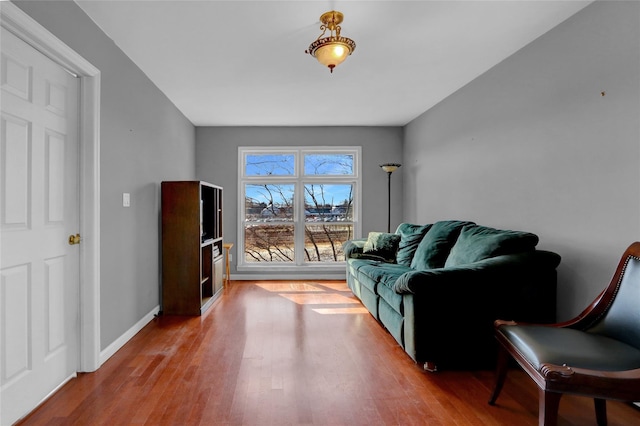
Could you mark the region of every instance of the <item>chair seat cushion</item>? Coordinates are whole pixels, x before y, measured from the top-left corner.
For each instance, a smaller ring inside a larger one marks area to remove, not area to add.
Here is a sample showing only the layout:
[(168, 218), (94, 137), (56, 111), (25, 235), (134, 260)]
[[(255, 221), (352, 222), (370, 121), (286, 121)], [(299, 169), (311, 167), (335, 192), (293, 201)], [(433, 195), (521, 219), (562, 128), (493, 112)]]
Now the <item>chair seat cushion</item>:
[(632, 346), (605, 336), (573, 329), (531, 325), (504, 325), (498, 329), (538, 371), (541, 365), (547, 363), (572, 367), (606, 371), (622, 371), (640, 368), (640, 351)]

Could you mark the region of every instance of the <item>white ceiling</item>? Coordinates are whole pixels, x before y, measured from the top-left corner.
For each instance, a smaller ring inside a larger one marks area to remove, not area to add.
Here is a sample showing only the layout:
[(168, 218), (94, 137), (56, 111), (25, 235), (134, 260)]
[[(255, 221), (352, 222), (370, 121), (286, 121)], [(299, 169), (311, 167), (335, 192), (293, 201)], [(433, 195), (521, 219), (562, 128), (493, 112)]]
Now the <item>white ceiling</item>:
[[(393, 126), (404, 125), (489, 69), (592, 2), (571, 0), (551, 1), (450, 1), (265, 1), (154, 1), (150, 0), (116, 1), (75, 0), (78, 4), (185, 115), (195, 126)], [(353, 55), (331, 73), (304, 51), (320, 34), (320, 14), (333, 9), (343, 12), (342, 35), (353, 39), (357, 45)]]

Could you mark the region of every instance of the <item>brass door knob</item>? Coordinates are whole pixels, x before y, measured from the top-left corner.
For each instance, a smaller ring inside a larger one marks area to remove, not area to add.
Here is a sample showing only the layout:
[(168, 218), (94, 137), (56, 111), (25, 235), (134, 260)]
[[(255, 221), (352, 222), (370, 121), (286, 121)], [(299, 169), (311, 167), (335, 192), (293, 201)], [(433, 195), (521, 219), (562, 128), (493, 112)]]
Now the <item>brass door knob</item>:
[(77, 235), (71, 235), (69, 236), (68, 241), (69, 245), (72, 245), (79, 244), (81, 240), (81, 238), (80, 234), (75, 234)]

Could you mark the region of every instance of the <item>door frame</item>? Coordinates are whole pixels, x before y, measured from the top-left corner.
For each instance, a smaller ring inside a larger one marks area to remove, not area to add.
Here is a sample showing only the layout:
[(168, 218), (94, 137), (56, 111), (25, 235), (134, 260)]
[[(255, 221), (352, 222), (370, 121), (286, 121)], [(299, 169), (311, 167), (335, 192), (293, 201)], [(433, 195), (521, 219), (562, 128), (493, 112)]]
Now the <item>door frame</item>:
[(89, 372), (97, 370), (100, 366), (100, 89), (101, 75), (99, 70), (74, 51), (17, 6), (9, 2), (2, 2), (0, 9), (0, 25), (51, 59), (76, 75), (80, 79), (79, 122), (79, 184), (80, 232), (83, 242), (79, 245), (80, 253), (79, 300), (79, 354), (78, 371)]

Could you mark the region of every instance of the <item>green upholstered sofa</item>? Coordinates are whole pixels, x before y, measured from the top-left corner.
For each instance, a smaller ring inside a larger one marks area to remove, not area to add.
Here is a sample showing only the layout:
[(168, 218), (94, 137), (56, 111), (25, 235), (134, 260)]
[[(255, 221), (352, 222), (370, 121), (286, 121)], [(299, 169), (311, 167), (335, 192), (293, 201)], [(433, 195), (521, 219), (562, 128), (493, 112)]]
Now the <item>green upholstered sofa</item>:
[(490, 368), (495, 362), (496, 345), (493, 335), (493, 323), (497, 318), (525, 322), (550, 323), (555, 321), (556, 301), (556, 268), (561, 260), (558, 254), (536, 249), (539, 237), (529, 232), (501, 230), (478, 225), (472, 222), (451, 220), (422, 225), (402, 223), (393, 234), (371, 232), (368, 239), (350, 240), (343, 247), (347, 263), (347, 283), (352, 291), (380, 324), (384, 326), (411, 358), (428, 370), (468, 368)]

